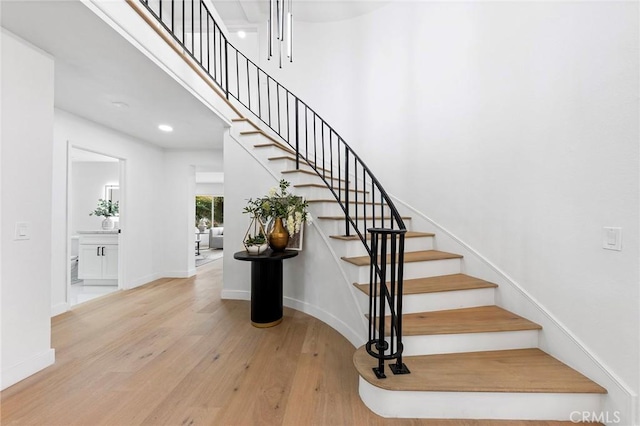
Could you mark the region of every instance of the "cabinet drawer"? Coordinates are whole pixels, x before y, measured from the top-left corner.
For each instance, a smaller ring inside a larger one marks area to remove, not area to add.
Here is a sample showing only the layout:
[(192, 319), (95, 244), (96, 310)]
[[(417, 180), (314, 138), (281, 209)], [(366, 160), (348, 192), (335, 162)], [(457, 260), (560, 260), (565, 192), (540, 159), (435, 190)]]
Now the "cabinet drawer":
[(118, 234), (99, 234), (97, 235), (81, 235), (79, 242), (80, 245), (90, 244), (95, 245), (109, 245), (118, 244)]

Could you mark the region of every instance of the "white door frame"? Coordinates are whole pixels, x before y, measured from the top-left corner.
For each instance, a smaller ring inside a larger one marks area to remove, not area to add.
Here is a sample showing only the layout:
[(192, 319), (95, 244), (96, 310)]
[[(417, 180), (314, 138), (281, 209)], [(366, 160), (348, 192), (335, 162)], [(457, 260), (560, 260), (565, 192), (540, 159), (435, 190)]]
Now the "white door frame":
[[(65, 214), (66, 246), (65, 268), (66, 274), (66, 285), (65, 298), (68, 311), (71, 306), (70, 300), (71, 290), (71, 269), (69, 260), (71, 257), (71, 230), (69, 225), (71, 206), (71, 190), (72, 162), (71, 153), (73, 149), (77, 149), (114, 158), (118, 160), (119, 170), (119, 175), (120, 205), (126, 213), (126, 159), (107, 153), (89, 149), (77, 144), (67, 141), (66, 154), (66, 166), (67, 171), (66, 178), (66, 210)], [(119, 236), (118, 259), (118, 290), (125, 289), (125, 270), (124, 257), (123, 253), (126, 246), (126, 233), (122, 231), (126, 228), (126, 214), (119, 216), (119, 223), (120, 232)]]

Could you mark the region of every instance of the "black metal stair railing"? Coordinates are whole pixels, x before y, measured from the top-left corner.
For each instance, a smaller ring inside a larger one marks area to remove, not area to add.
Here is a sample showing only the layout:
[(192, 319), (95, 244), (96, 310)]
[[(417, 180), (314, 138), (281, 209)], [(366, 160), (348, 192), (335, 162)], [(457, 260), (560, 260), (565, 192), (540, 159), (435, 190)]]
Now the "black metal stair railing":
[(384, 360), (397, 360), (391, 368), (395, 374), (409, 373), (402, 361), (402, 303), (405, 225), (393, 202), (380, 183), (363, 161), (332, 127), (304, 102), (292, 93), (231, 44), (214, 18), (205, 0), (138, 0), (167, 32), (224, 93), (228, 99), (237, 101), (266, 125), (290, 147), (298, 169), (301, 159), (316, 172), (339, 203), (344, 213), (344, 235), (361, 239), (371, 259), (370, 274), (369, 332), (366, 350), (379, 361), (374, 371), (379, 378), (384, 378)]

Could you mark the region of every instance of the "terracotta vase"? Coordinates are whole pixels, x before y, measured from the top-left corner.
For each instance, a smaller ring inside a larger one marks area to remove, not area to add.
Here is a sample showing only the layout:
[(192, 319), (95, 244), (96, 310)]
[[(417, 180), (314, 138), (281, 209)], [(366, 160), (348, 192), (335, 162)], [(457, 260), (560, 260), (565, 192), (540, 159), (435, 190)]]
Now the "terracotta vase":
[(273, 251), (279, 252), (280, 251), (284, 251), (288, 243), (289, 239), (289, 234), (287, 230), (284, 226), (281, 218), (275, 218), (274, 223), (273, 229), (269, 235), (269, 244)]

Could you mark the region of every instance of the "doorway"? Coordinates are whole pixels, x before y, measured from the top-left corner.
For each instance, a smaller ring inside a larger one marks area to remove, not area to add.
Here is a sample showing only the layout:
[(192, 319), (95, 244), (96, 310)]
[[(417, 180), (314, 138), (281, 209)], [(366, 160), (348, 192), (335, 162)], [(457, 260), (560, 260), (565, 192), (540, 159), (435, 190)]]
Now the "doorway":
[(224, 197), (220, 195), (195, 195), (195, 246), (196, 254), (195, 261), (197, 267), (222, 257), (224, 231)]
[(122, 198), (124, 161), (114, 157), (69, 145), (68, 153), (67, 204), (67, 232), (68, 244), (67, 303), (71, 307), (116, 291), (121, 288), (121, 262), (122, 242), (120, 236), (120, 226), (123, 209)]

